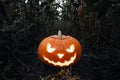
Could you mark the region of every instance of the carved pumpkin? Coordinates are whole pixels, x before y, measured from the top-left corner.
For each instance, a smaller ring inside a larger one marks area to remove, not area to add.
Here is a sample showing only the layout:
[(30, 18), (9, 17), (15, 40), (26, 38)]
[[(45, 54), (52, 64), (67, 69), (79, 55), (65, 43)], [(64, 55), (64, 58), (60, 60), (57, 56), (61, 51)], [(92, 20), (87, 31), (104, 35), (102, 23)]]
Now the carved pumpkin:
[(53, 66), (62, 67), (69, 66), (76, 62), (80, 57), (81, 55), (82, 50), (81, 48), (81, 44), (74, 38), (70, 36), (66, 36), (61, 34), (61, 31), (58, 31), (58, 35), (53, 35), (46, 38), (39, 44), (38, 50), (38, 54), (41, 60), (46, 63)]

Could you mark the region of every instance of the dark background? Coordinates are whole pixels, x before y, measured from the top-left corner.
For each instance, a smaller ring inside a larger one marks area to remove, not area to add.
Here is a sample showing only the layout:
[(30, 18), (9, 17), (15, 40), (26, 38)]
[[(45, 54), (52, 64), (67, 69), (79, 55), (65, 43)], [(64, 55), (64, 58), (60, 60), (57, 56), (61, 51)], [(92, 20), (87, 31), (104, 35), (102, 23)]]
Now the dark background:
[[(72, 70), (71, 73), (79, 75), (80, 79), (81, 80), (120, 80), (120, 33), (119, 35), (120, 27), (120, 0), (83, 0), (83, 4), (82, 6), (80, 0), (67, 0), (68, 2), (63, 4), (65, 5), (61, 7), (58, 3), (53, 3), (54, 0), (41, 0), (40, 4), (39, 5), (39, 0), (29, 0), (26, 4), (24, 0), (0, 0), (0, 80), (41, 80), (39, 76), (45, 77), (56, 73), (61, 70), (60, 69), (53, 67), (51, 67), (41, 62), (38, 56), (37, 52), (37, 48), (41, 40), (48, 36), (52, 35), (57, 33), (58, 30), (61, 30), (63, 34), (70, 35), (74, 37), (80, 41), (82, 45), (83, 50), (81, 59), (76, 63), (72, 66)], [(56, 9), (59, 7), (63, 8), (62, 15), (59, 15), (59, 13)], [(80, 4), (82, 7), (79, 11), (78, 8), (79, 8)]]

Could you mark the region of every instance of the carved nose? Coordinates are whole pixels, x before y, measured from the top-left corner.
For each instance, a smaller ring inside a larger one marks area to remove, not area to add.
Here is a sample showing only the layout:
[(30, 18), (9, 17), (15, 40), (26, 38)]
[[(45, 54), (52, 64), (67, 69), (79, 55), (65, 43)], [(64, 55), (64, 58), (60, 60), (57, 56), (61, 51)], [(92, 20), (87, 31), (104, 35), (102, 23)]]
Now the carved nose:
[(57, 55), (60, 59), (65, 55), (60, 53), (58, 54)]

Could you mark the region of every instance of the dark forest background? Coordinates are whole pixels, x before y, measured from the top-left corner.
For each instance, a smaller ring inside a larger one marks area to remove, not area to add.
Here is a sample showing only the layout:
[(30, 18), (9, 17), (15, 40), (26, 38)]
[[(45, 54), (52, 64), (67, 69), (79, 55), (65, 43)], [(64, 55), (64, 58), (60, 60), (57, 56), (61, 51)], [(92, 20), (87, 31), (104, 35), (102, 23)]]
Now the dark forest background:
[[(41, 62), (38, 56), (37, 52), (37, 48), (41, 40), (48, 36), (55, 34), (57, 34), (57, 30), (61, 30), (63, 34), (70, 35), (74, 37), (80, 41), (82, 45), (83, 50), (81, 59), (75, 64), (72, 67), (70, 74), (79, 76), (81, 80), (120, 80), (120, 33), (119, 35), (120, 27), (120, 0), (83, 0), (83, 3), (79, 0), (63, 0), (67, 2), (62, 4), (64, 5), (62, 7), (59, 3), (55, 3), (54, 0), (28, 0), (26, 3), (25, 0), (0, 0), (0, 80), (50, 80), (51, 77), (60, 70), (60, 69), (49, 66)], [(58, 8), (61, 8), (63, 10), (61, 12), (57, 11)], [(58, 78), (55, 80), (68, 80), (66, 79)], [(49, 79), (45, 78), (46, 76), (48, 77), (49, 75)], [(58, 77), (60, 76), (55, 76)]]

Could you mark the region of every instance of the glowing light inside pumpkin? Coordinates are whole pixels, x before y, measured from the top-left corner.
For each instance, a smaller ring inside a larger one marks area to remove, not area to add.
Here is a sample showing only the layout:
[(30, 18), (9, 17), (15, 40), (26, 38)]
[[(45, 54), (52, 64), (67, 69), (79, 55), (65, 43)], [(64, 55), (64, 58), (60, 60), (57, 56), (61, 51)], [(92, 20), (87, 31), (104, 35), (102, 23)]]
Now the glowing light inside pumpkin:
[(58, 54), (57, 54), (60, 59), (65, 55), (60, 53)]
[(49, 42), (47, 45), (47, 51), (50, 53), (54, 52), (56, 49), (55, 48), (51, 48), (51, 44)]
[(76, 58), (76, 52), (73, 57), (71, 57), (69, 61), (64, 61), (63, 63), (59, 62), (55, 62), (51, 60), (50, 60), (44, 56), (43, 58), (47, 61), (48, 61), (48, 63), (55, 65), (53, 66), (58, 66), (63, 67), (64, 66), (68, 66), (73, 63), (74, 63), (74, 61)]
[(69, 49), (66, 49), (66, 51), (71, 53), (72, 52), (75, 50), (75, 46), (72, 44)]

